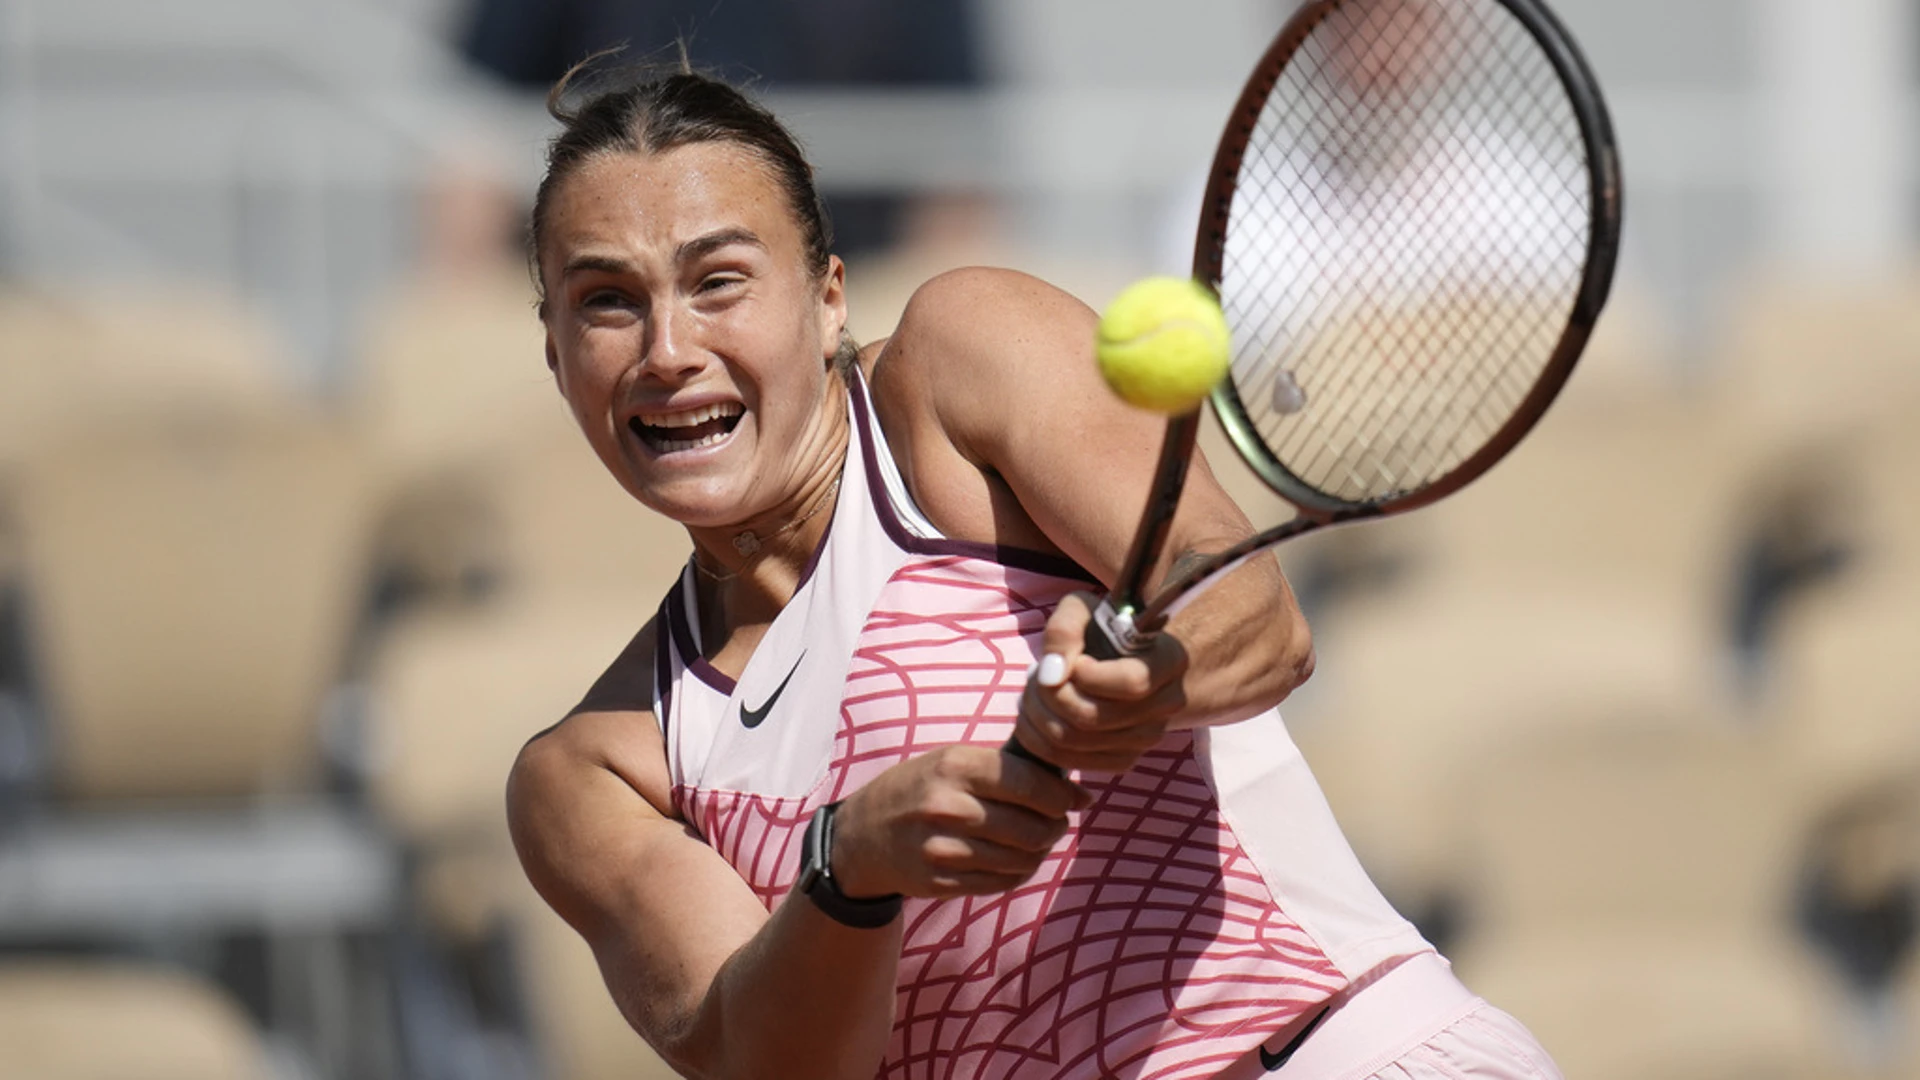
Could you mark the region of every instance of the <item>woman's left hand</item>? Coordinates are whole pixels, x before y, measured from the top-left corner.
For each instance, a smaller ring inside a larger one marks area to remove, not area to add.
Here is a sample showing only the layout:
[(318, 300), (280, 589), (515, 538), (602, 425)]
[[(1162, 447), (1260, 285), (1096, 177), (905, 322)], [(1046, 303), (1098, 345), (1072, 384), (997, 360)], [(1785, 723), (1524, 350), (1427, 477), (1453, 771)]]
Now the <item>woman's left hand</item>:
[(1097, 598), (1085, 593), (1072, 593), (1059, 604), (1045, 626), (1041, 661), (1027, 680), (1014, 737), (1040, 758), (1062, 768), (1114, 773), (1123, 772), (1163, 737), (1172, 719), (1187, 703), (1182, 681), (1189, 665), (1186, 650), (1176, 638), (1164, 633), (1155, 636), (1144, 653), (1112, 660), (1099, 660), (1085, 653), (1085, 639)]

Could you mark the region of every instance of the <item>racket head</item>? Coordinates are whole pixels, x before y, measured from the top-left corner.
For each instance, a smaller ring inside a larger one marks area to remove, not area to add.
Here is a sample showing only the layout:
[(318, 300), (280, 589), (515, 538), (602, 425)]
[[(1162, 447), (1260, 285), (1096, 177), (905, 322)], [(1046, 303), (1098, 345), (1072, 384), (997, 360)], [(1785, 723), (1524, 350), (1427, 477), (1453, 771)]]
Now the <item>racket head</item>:
[[(1610, 118), (1592, 72), (1564, 26), (1538, 0), (1313, 0), (1291, 17), (1247, 81), (1217, 149), (1198, 226), (1193, 273), (1220, 293), (1235, 339), (1234, 368), (1210, 399), (1227, 437), (1257, 474), (1308, 518), (1327, 523), (1402, 511), (1436, 501), (1486, 472), (1535, 425), (1568, 379), (1608, 296), (1617, 257), (1622, 211), (1618, 158)], [(1343, 189), (1313, 159), (1358, 148), (1386, 147), (1386, 156), (1419, 151), (1425, 139), (1442, 167), (1463, 169), (1457, 191), (1440, 181), (1423, 193), (1393, 189), (1423, 165), (1388, 161)], [(1425, 348), (1430, 369), (1372, 389), (1392, 404), (1366, 403), (1367, 364), (1403, 363)], [(1446, 411), (1470, 378), (1505, 388), (1449, 433)], [(1525, 240), (1499, 210), (1551, 227), (1539, 251), (1519, 256), (1500, 248)], [(1411, 66), (1411, 76), (1345, 88), (1354, 71), (1381, 62)], [(1462, 199), (1494, 237), (1480, 248), (1443, 215), (1463, 212)], [(1511, 352), (1504, 360), (1484, 361), (1458, 353)], [(1304, 285), (1276, 288), (1261, 273)], [(1485, 190), (1476, 190), (1475, 169), (1488, 169)], [(1364, 410), (1344, 424), (1334, 409)]]

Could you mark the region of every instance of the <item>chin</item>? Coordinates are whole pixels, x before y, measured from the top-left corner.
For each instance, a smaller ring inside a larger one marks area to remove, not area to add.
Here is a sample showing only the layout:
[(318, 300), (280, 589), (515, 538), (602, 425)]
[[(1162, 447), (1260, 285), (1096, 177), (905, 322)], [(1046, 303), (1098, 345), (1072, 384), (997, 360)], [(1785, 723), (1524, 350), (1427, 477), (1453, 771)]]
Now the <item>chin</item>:
[(741, 495), (725, 477), (708, 478), (680, 478), (666, 481), (631, 479), (625, 485), (632, 494), (652, 510), (689, 527), (721, 527), (742, 518)]

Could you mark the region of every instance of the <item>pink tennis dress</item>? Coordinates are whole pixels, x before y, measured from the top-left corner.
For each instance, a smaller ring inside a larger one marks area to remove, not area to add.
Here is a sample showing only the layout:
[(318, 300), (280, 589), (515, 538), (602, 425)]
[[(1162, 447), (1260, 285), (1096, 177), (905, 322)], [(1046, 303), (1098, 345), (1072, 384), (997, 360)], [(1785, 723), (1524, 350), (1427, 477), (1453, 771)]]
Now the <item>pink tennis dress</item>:
[[(1029, 883), (1002, 895), (907, 903), (894, 1030), (879, 1076), (891, 1079), (1210, 1078), (1271, 1053), (1264, 1045), (1303, 1027), (1354, 986), (1433, 950), (1382, 898), (1354, 858), (1276, 712), (1237, 725), (1169, 736), (1126, 774), (1078, 777), (1096, 795)], [(950, 743), (1003, 744), (1050, 611), (1067, 592), (1095, 586), (1081, 569), (1062, 559), (944, 538), (919, 514), (898, 474), (863, 384), (854, 379), (850, 452), (828, 536), (736, 684), (703, 659), (690, 569), (663, 605), (654, 683), (678, 810), (772, 908), (783, 902), (797, 874), (802, 830), (817, 806), (846, 797), (891, 765)]]

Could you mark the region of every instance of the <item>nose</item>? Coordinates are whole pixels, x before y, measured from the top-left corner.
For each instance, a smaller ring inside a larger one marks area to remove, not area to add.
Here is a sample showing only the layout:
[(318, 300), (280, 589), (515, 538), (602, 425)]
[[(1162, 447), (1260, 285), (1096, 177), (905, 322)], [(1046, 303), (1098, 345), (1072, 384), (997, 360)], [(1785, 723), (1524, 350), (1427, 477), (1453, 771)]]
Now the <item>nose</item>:
[(702, 363), (702, 352), (692, 345), (689, 315), (677, 305), (655, 303), (650, 311), (643, 348), (642, 366), (660, 378), (673, 379), (684, 376), (698, 369)]

